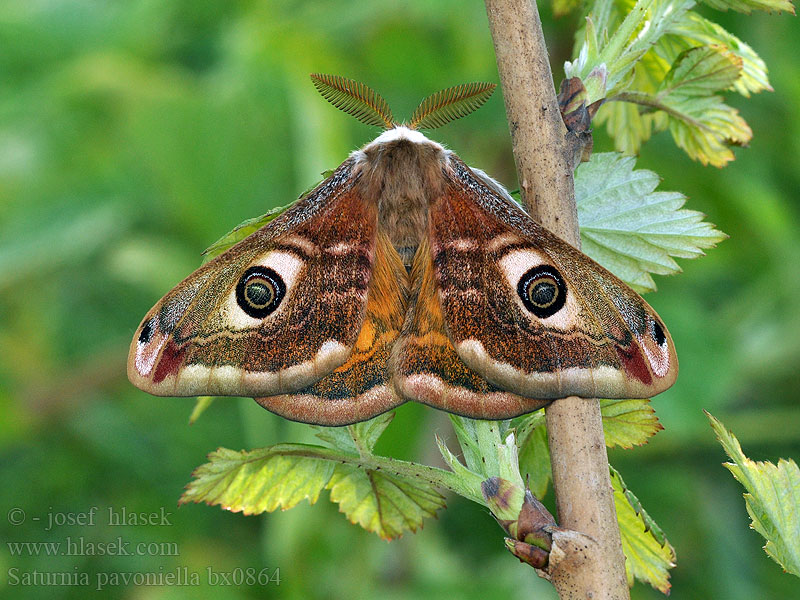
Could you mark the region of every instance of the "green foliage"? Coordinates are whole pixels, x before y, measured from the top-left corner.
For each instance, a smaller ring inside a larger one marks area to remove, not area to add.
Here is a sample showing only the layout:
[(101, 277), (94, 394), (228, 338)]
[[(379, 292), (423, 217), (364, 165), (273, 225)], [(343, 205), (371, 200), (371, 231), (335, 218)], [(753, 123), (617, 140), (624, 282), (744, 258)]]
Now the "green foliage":
[(242, 222), (229, 232), (216, 241), (203, 252), (203, 263), (207, 262), (228, 250), (237, 243), (263, 227), (280, 215), (291, 205), (272, 208), (266, 213), (258, 217), (250, 218)]
[(665, 111), (669, 118), (670, 131), (677, 145), (686, 151), (689, 156), (705, 164), (721, 167), (735, 157), (727, 145), (746, 145), (753, 136), (750, 128), (734, 109), (724, 104), (722, 98), (713, 94), (733, 86), (738, 79), (742, 68), (742, 59), (727, 51), (714, 47), (697, 47), (685, 51), (677, 57), (651, 104)]
[(646, 444), (648, 439), (663, 429), (649, 400), (645, 399), (625, 399), (619, 400), (601, 399), (600, 402), (606, 446), (611, 447), (620, 447), (629, 449), (636, 445)]
[(394, 418), (394, 413), (385, 413), (372, 419), (344, 427), (325, 427), (313, 426), (317, 431), (317, 437), (328, 443), (333, 447), (353, 451), (361, 455), (367, 455), (371, 453), (378, 439)]
[[(564, 64), (567, 77), (580, 76), (586, 83), (590, 102), (604, 98), (610, 101), (598, 114), (597, 122), (606, 124), (618, 151), (637, 154), (642, 143), (654, 133), (668, 127), (677, 145), (696, 161), (720, 167), (734, 159), (730, 145), (746, 145), (752, 136), (749, 125), (716, 94), (731, 89), (745, 96), (770, 88), (765, 64), (753, 49), (723, 28), (694, 12), (695, 0), (639, 0), (632, 6), (627, 2), (600, 0), (592, 5), (586, 27), (577, 34), (578, 45), (575, 60)], [(724, 0), (712, 0), (706, 3), (721, 9), (731, 8), (744, 12), (754, 10), (794, 10), (787, 0), (761, 2), (728, 2)], [(619, 106), (618, 102), (631, 103), (635, 106)]]
[(795, 14), (794, 6), (790, 0), (702, 0), (704, 4), (720, 10), (726, 10), (730, 9), (741, 13), (750, 14), (753, 10), (758, 10), (772, 12), (781, 11)]
[(699, 15), (693, 11), (689, 11), (670, 28), (670, 33), (659, 47), (665, 55), (668, 50), (683, 48), (688, 49), (698, 47), (714, 47), (723, 49), (741, 59), (741, 67), (738, 78), (732, 84), (734, 91), (748, 98), (750, 94), (767, 90), (772, 91), (767, 74), (767, 68), (764, 62), (752, 48), (719, 25)]
[(612, 153), (593, 154), (590, 162), (579, 165), (575, 177), (575, 189), (583, 251), (639, 291), (652, 291), (656, 287), (650, 273), (669, 274), (679, 272), (680, 268), (671, 257), (694, 258), (703, 255), (703, 249), (712, 247), (727, 236), (705, 221), (702, 213), (681, 208), (685, 202), (685, 196), (676, 192), (655, 192), (661, 178), (655, 173), (647, 170), (634, 170), (635, 159)]
[(753, 461), (744, 454), (736, 437), (718, 420), (706, 412), (717, 438), (732, 461), (724, 465), (747, 491), (744, 495), (747, 511), (752, 520), (751, 527), (766, 539), (765, 552), (786, 571), (800, 577), (800, 470), (793, 460), (780, 459), (777, 465), (767, 461)]
[(626, 562), (626, 569), (629, 585), (633, 585), (634, 578), (649, 584), (663, 593), (668, 594), (670, 589), (669, 570), (675, 566), (676, 555), (674, 550), (656, 524), (641, 506), (637, 498), (627, 488), (619, 473), (611, 467), (611, 481), (614, 492), (614, 500)]
[(304, 499), (314, 504), (323, 490), (330, 490), (330, 497), (351, 522), (386, 539), (397, 538), (407, 531), (415, 531), (421, 527), (424, 518), (434, 516), (436, 511), (445, 505), (444, 499), (431, 482), (425, 480), (409, 466), (415, 477), (396, 471), (397, 462), (382, 461), (369, 452), (393, 416), (384, 415), (366, 423), (350, 426), (345, 429), (325, 429), (319, 436), (334, 448), (297, 444), (281, 444), (248, 452), (236, 452), (222, 447), (209, 455), (209, 462), (198, 467), (180, 502), (203, 502), (246, 514), (292, 508)]
[[(527, 596), (553, 599), (552, 587), (506, 554), (500, 532), (479, 499), (448, 496), (448, 509), (426, 523), (424, 534), (391, 546), (337, 516), (337, 505), (325, 501), (256, 519), (192, 504), (175, 507), (176, 490), (211, 447), (254, 448), (311, 440), (312, 429), (276, 418), (249, 399), (217, 399), (191, 428), (185, 425), (193, 400), (151, 397), (134, 389), (125, 378), (125, 356), (137, 321), (156, 300), (197, 266), (197, 252), (243, 218), (289, 202), (373, 134), (369, 128), (330, 110), (309, 85), (307, 74), (319, 70), (347, 73), (369, 82), (410, 111), (430, 91), (462, 81), (497, 79), (497, 68), (481, 2), (410, 0), (399, 14), (396, 2), (158, 2), (135, 0), (122, 3), (0, 2), (2, 97), (0, 115), (0, 344), (5, 352), (0, 373), (2, 512), (18, 505), (30, 516), (20, 527), (0, 522), (2, 540), (58, 541), (83, 535), (87, 540), (178, 543), (180, 556), (11, 556), (0, 548), (2, 570), (85, 572), (91, 576), (122, 571), (168, 573), (181, 567), (201, 574), (201, 587), (150, 586), (145, 593), (158, 599), (220, 595), (235, 600), (262, 598), (415, 598), (454, 597), (475, 600)], [(611, 449), (611, 458), (678, 547), (682, 562), (671, 574), (676, 597), (691, 599), (793, 598), (798, 584), (760, 554), (732, 479), (708, 458), (716, 444), (699, 409), (723, 410), (745, 446), (755, 452), (796, 457), (800, 350), (800, 258), (796, 154), (799, 38), (793, 19), (703, 12), (721, 26), (691, 29), (682, 18), (653, 50), (634, 67), (632, 89), (654, 93), (677, 55), (692, 46), (713, 45), (723, 27), (767, 58), (770, 73), (755, 64), (753, 72), (776, 91), (737, 105), (755, 132), (753, 146), (725, 171), (690, 165), (667, 136), (655, 136), (636, 163), (663, 176), (665, 189), (679, 190), (734, 239), (702, 260), (685, 263), (682, 277), (661, 278), (654, 302), (678, 344), (682, 372), (675, 387), (653, 401), (668, 432), (633, 452)], [(514, 186), (515, 177), (502, 102), (492, 101), (468, 119), (443, 129), (435, 136), (467, 161)], [(449, 436), (446, 416), (409, 402), (377, 443), (381, 454), (419, 460), (433, 453), (431, 432)], [(48, 511), (83, 511), (92, 506), (171, 512), (171, 527), (63, 527), (44, 532)], [(234, 585), (209, 589), (204, 573), (280, 566), (280, 589)], [(81, 586), (12, 586), (0, 581), (0, 596), (69, 600), (88, 596)], [(577, 18), (554, 20), (544, 10), (543, 19), (554, 65), (571, 58), (566, 41)], [(607, 102), (598, 117), (628, 106), (654, 132), (667, 128), (666, 114), (626, 102)], [(115, 597), (142, 594), (141, 589), (124, 584), (100, 593)], [(648, 586), (634, 586), (632, 599), (662, 598)], [(611, 150), (604, 127), (596, 127), (595, 148)], [(742, 58), (741, 94), (749, 61), (725, 39), (720, 43)], [(621, 118), (615, 143), (627, 134)]]

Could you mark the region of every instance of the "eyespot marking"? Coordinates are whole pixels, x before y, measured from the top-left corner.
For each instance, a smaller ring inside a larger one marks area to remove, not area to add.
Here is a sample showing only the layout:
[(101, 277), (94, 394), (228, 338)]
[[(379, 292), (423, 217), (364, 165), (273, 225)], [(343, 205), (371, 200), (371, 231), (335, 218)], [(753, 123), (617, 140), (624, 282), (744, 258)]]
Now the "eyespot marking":
[(565, 305), (567, 293), (566, 284), (558, 271), (550, 265), (540, 265), (525, 272), (518, 282), (517, 291), (526, 309), (538, 317), (543, 319), (554, 315)]
[(261, 266), (254, 266), (247, 269), (236, 285), (236, 300), (238, 305), (248, 316), (258, 319), (262, 319), (269, 315), (277, 309), (286, 293), (286, 287), (283, 280), (277, 272), (270, 268)]

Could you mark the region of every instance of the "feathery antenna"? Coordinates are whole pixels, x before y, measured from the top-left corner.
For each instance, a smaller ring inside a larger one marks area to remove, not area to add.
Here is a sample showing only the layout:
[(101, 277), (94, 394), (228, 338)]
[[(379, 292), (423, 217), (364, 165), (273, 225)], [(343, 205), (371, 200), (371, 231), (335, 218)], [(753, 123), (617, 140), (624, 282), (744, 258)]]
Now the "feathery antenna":
[[(310, 76), (315, 87), (323, 97), (336, 107), (366, 124), (390, 129), (397, 126), (388, 104), (380, 95), (363, 83), (336, 75), (315, 73)], [(434, 129), (467, 115), (481, 106), (489, 99), (497, 85), (492, 83), (474, 82), (455, 86), (442, 90), (425, 98), (415, 110), (408, 125), (410, 129)]]
[(362, 83), (339, 76), (315, 73), (310, 75), (314, 85), (323, 97), (336, 107), (366, 124), (383, 127), (389, 129), (395, 126), (394, 118), (388, 105), (384, 99), (372, 89)]
[(438, 128), (447, 123), (467, 115), (482, 106), (492, 94), (497, 84), (474, 82), (451, 87), (433, 94), (422, 101), (413, 113), (409, 127), (413, 129), (423, 128), (430, 129)]

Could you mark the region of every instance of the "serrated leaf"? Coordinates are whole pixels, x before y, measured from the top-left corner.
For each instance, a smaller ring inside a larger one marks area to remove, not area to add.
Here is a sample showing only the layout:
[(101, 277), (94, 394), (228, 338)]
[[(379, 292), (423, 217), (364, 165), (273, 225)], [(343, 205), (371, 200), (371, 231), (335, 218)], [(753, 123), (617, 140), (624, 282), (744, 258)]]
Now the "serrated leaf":
[(742, 67), (742, 59), (720, 46), (702, 46), (688, 49), (679, 55), (666, 75), (659, 91), (659, 96), (686, 97), (709, 96), (715, 93), (732, 87), (738, 78)]
[(246, 514), (253, 514), (291, 508), (306, 498), (311, 504), (315, 503), (332, 476), (337, 464), (334, 459), (336, 452), (319, 447), (296, 444), (282, 444), (249, 452), (242, 451), (238, 452), (223, 448), (209, 454), (209, 462), (197, 468), (193, 474), (194, 479), (188, 484), (179, 502), (205, 502), (211, 505), (219, 504), (225, 509)]
[(358, 449), (350, 433), (348, 427), (329, 427), (310, 425), (311, 428), (317, 430), (315, 436), (327, 444), (331, 448), (340, 450), (358, 455)]
[(608, 447), (616, 447), (630, 448), (636, 445), (641, 445), (663, 428), (655, 414), (649, 399), (600, 399), (600, 403), (605, 437), (605, 442)]
[(323, 97), (336, 107), (366, 124), (391, 129), (395, 124), (390, 108), (384, 99), (372, 89), (360, 82), (339, 76), (315, 73), (310, 76), (315, 87)]
[(426, 129), (433, 129), (460, 118), (476, 110), (486, 102), (496, 88), (496, 84), (490, 83), (473, 82), (447, 88), (429, 96), (421, 102), (412, 115), (409, 127), (413, 129), (421, 128)]
[(597, 126), (605, 125), (609, 136), (614, 140), (614, 149), (618, 152), (628, 155), (634, 155), (638, 154), (643, 143), (651, 137), (653, 132), (651, 114), (642, 115), (637, 105), (627, 102), (610, 101), (602, 106), (593, 122)]
[(423, 526), (423, 518), (435, 516), (435, 511), (445, 506), (444, 497), (432, 487), (378, 471), (364, 470), (348, 465), (342, 465), (336, 469), (327, 487), (331, 492), (331, 500), (337, 503), (351, 522), (377, 534), (384, 539), (393, 539), (399, 537), (406, 531), (415, 531)]
[(675, 551), (666, 539), (660, 529), (642, 507), (638, 500), (627, 488), (619, 473), (612, 466), (610, 473), (616, 511), (619, 524), (623, 548), (626, 558), (626, 571), (629, 585), (633, 584), (634, 578), (647, 583), (665, 594), (669, 593), (670, 586), (668, 570), (675, 566)]
[(606, 93), (599, 97), (590, 90), (588, 103), (603, 97), (611, 97), (631, 85), (631, 71), (638, 66), (654, 45), (661, 39), (674, 23), (679, 21), (690, 7), (694, 4), (694, 0), (637, 0), (636, 5), (627, 13), (594, 60), (588, 60), (581, 70), (581, 75), (586, 76), (593, 69), (603, 63), (607, 65), (608, 73)]
[(450, 419), (462, 450), (463, 456), (468, 469), (486, 478), (499, 475), (512, 480), (511, 474), (502, 472), (501, 464), (505, 442), (509, 429), (510, 421), (489, 421), (472, 419), (450, 414)]
[(379, 438), (394, 418), (395, 414), (393, 411), (388, 413), (384, 413), (372, 419), (347, 426), (353, 438), (359, 441), (359, 445), (364, 447), (370, 451), (372, 451)]
[(436, 433), (435, 439), (442, 458), (452, 471), (461, 476), (470, 474), (476, 476), (480, 476), (472, 471), (471, 471), (461, 463), (453, 453), (449, 449), (443, 440)]
[[(223, 448), (209, 454), (209, 462), (196, 469), (193, 479), (188, 485), (179, 502), (203, 502), (220, 505), (229, 510), (251, 514), (291, 508), (304, 499), (314, 504), (324, 488), (331, 491), (331, 500), (337, 503), (350, 520), (386, 539), (397, 538), (407, 530), (414, 531), (420, 528), (424, 517), (434, 516), (437, 509), (445, 506), (444, 498), (433, 485), (422, 478), (414, 478), (364, 465), (360, 456), (319, 446), (296, 444), (280, 444), (271, 447), (245, 452), (237, 452)], [(431, 468), (419, 466), (420, 472), (429, 472)]]
[(273, 208), (263, 215), (245, 220), (223, 236), (206, 249), (203, 253), (203, 264), (204, 264), (226, 251), (256, 231), (263, 227), (282, 213), (292, 205), (289, 205)]
[(771, 12), (787, 12), (791, 14), (795, 14), (794, 6), (790, 0), (702, 0), (704, 4), (716, 9), (724, 11), (729, 9), (747, 14), (755, 10)]
[(707, 98), (680, 99), (676, 101), (668, 97), (664, 99), (663, 104), (670, 112), (669, 129), (677, 145), (681, 148), (694, 160), (698, 160), (704, 165), (710, 164), (716, 167), (723, 167), (735, 158), (730, 145), (747, 145), (752, 137), (751, 129), (735, 109), (725, 104), (720, 97), (714, 96)]
[(738, 79), (734, 82), (733, 87), (737, 92), (745, 96), (765, 90), (772, 90), (769, 83), (766, 64), (751, 47), (716, 23), (704, 18), (691, 10), (679, 21), (670, 28), (670, 35), (665, 38), (678, 38), (683, 41), (684, 47), (698, 45), (724, 47), (730, 52), (742, 60), (742, 69)]
[(721, 48), (708, 46), (690, 49), (682, 53), (676, 60), (653, 101), (653, 106), (668, 113), (670, 131), (677, 145), (686, 151), (690, 157), (703, 163), (721, 167), (735, 158), (728, 145), (746, 145), (753, 135), (749, 127), (736, 110), (724, 104), (722, 98), (710, 94), (733, 86), (742, 70), (742, 59)]
[(197, 398), (195, 405), (189, 418), (189, 424), (191, 425), (195, 423), (206, 409), (207, 409), (216, 398), (213, 396), (201, 396)]
[(800, 577), (800, 470), (793, 460), (779, 459), (777, 465), (767, 461), (753, 461), (744, 454), (736, 437), (718, 420), (706, 412), (712, 428), (725, 451), (733, 462), (723, 464), (743, 486), (748, 491), (744, 495), (747, 510), (752, 520), (751, 527), (766, 539), (765, 552), (786, 571)]
[(703, 221), (704, 214), (682, 208), (686, 199), (682, 194), (671, 192), (654, 192), (660, 181), (657, 174), (648, 170), (634, 170), (635, 159), (615, 153), (599, 153), (593, 155), (590, 161), (579, 166), (575, 175), (575, 192), (580, 226), (583, 251), (640, 292), (657, 289), (649, 273), (668, 274), (678, 272), (680, 268), (671, 257), (691, 258), (702, 255), (704, 249), (712, 247), (727, 237), (711, 224)]

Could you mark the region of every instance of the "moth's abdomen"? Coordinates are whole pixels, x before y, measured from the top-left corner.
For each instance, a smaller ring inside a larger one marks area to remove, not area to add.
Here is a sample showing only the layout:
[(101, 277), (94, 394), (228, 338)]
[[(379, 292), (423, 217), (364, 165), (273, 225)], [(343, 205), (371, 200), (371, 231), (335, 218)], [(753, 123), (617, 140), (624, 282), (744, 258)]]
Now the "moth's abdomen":
[(447, 161), (447, 154), (440, 145), (430, 141), (417, 132), (399, 127), (384, 134), (385, 141), (377, 140), (367, 146), (359, 153), (359, 167), (362, 173), (359, 184), (364, 197), (374, 199), (378, 207), (379, 229), (385, 233), (409, 270), (421, 241), (428, 235), (429, 205), (443, 192), (445, 183), (443, 169)]

